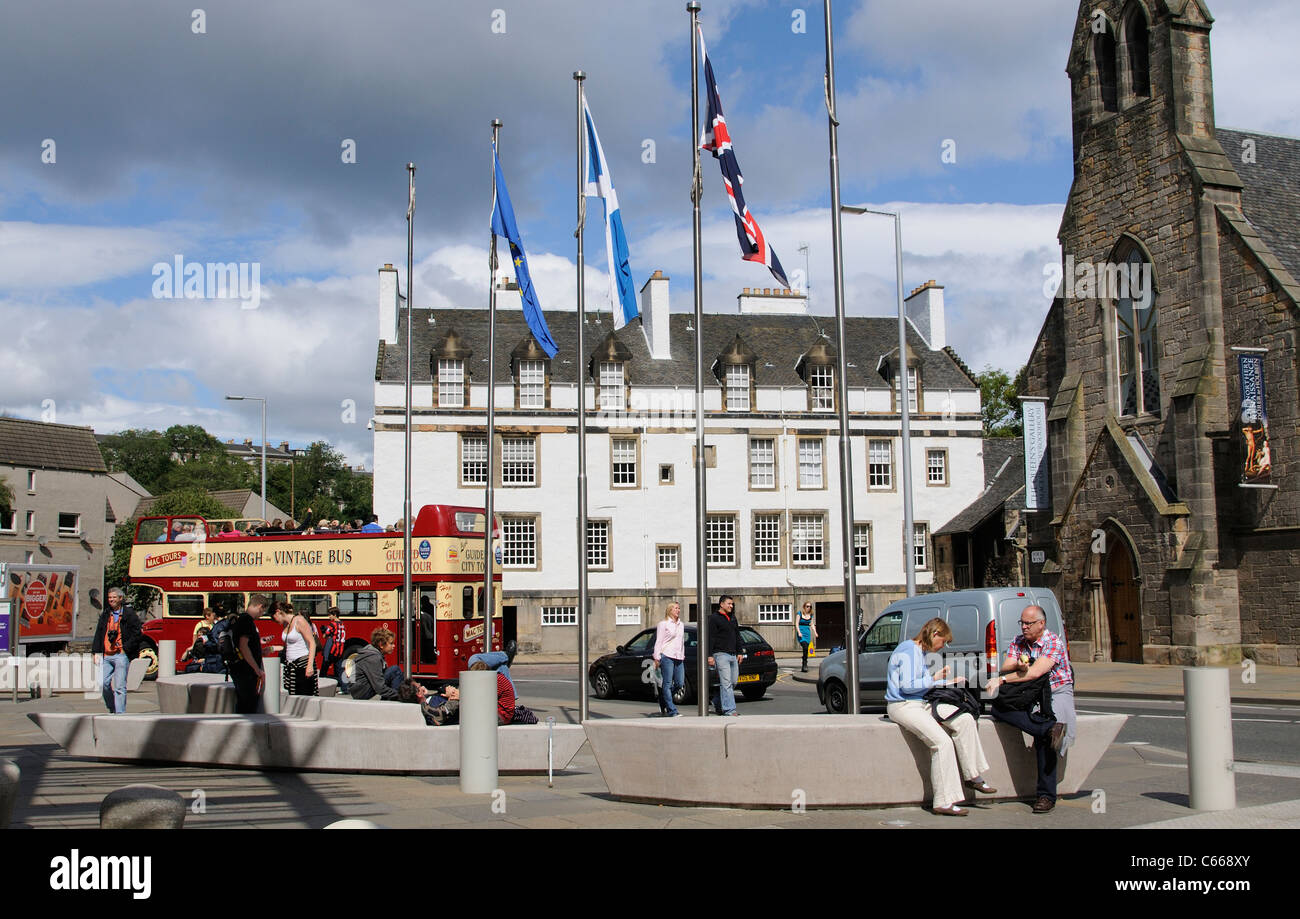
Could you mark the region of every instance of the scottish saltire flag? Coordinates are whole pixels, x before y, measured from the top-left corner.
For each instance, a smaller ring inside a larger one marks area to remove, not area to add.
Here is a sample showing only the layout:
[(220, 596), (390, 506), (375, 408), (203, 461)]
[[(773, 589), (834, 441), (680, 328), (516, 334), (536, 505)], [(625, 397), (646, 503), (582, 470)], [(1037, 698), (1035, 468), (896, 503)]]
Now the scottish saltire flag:
[(615, 330), (619, 329), (639, 315), (630, 265), (628, 244), (622, 221), (618, 200), (593, 120), (584, 96), (583, 102), (586, 130), (588, 167), (585, 196), (603, 198), (605, 213), (605, 232), (609, 265), (610, 293)]
[(786, 289), (790, 286), (780, 262), (747, 206), (743, 194), (743, 178), (734, 153), (712, 67), (705, 48), (702, 29), (698, 29), (700, 48), (705, 70), (707, 101), (706, 121), (701, 140), (701, 148), (710, 151), (719, 161), (725, 187), (732, 206), (743, 259), (758, 262), (767, 266), (777, 281)]
[(507, 238), (519, 288), (526, 322), (538, 344), (549, 357), (554, 357), (558, 349), (549, 331), (532, 282), (515, 217), (504, 179), (496, 147), (494, 142), (493, 151), (496, 180), (496, 196), (494, 200), (491, 224), (492, 232)]

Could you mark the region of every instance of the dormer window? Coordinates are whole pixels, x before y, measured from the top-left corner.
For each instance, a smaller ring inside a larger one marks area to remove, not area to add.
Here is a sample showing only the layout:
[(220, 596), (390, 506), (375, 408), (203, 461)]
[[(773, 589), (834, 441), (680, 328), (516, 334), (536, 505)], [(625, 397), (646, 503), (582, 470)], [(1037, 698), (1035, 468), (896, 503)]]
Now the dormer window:
[(626, 407), (625, 378), (623, 361), (602, 361), (599, 365), (599, 407), (601, 411), (623, 411)]
[(438, 359), (438, 404), (440, 408), (465, 408), (464, 371), (464, 361), (457, 359)]
[(810, 407), (811, 411), (833, 411), (835, 406), (833, 382), (833, 368), (827, 365), (809, 367), (808, 380)]
[(518, 407), (522, 409), (529, 408), (545, 408), (546, 404), (545, 393), (545, 361), (539, 360), (523, 360), (518, 362)]
[(726, 366), (725, 377), (726, 411), (746, 412), (750, 411), (750, 369), (748, 365), (733, 365)]
[[(907, 371), (908, 379), (908, 413), (919, 413), (919, 392), (918, 371), (915, 366), (909, 366)], [(901, 412), (900, 404), (900, 380), (896, 369), (892, 374), (894, 412)]]

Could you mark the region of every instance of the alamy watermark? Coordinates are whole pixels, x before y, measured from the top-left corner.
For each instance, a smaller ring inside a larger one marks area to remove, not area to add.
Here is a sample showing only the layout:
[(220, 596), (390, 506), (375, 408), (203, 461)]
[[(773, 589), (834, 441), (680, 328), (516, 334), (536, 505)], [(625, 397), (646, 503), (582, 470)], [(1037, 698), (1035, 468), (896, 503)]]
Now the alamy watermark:
[(159, 299), (239, 299), (243, 310), (257, 309), (260, 304), (260, 262), (187, 262), (182, 254), (175, 254), (171, 263), (156, 262), (151, 270), (153, 275), (152, 296)]
[(1055, 262), (1044, 265), (1043, 274), (1046, 279), (1042, 288), (1045, 297), (1052, 298), (1059, 295), (1065, 299), (1130, 299), (1136, 309), (1144, 310), (1152, 304), (1154, 295), (1150, 264), (1144, 261), (1139, 263), (1096, 263), (1086, 260), (1076, 261), (1073, 255), (1066, 255), (1063, 265)]

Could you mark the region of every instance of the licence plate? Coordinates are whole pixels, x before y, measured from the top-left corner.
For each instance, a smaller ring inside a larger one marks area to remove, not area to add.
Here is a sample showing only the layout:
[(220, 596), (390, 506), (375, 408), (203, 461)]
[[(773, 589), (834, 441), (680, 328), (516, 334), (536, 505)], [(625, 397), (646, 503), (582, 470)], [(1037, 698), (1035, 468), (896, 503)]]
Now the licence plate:
[(738, 683), (757, 682), (761, 680), (761, 675), (757, 674), (748, 674), (739, 676), (737, 681)]

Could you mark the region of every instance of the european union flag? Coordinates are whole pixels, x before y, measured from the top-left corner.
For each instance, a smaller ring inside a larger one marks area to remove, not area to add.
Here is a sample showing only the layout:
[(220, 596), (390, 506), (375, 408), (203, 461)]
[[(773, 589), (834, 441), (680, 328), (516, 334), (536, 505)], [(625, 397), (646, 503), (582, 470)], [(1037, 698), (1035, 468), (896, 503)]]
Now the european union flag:
[(513, 209), (506, 186), (495, 144), (493, 150), (496, 181), (496, 190), (491, 223), (492, 233), (507, 238), (521, 296), (526, 322), (538, 344), (549, 357), (554, 357), (558, 349), (549, 331), (532, 282)]

